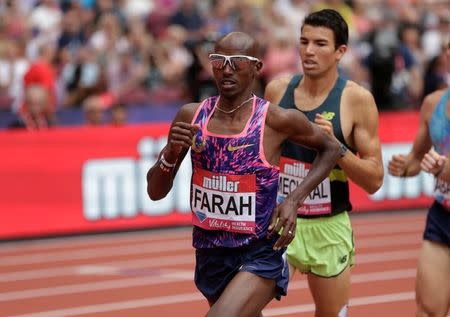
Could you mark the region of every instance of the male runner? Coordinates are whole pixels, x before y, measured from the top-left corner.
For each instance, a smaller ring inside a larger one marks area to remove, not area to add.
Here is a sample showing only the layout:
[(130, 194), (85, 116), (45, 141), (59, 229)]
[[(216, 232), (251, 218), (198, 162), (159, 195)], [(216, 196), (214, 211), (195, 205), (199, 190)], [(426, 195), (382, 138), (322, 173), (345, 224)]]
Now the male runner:
[[(348, 34), (347, 24), (338, 12), (329, 8), (309, 14), (305, 19), (301, 28), (300, 53), (304, 74), (276, 79), (267, 85), (265, 95), (266, 99), (286, 109), (293, 109), (305, 114), (309, 119), (338, 140), (341, 146), (341, 155), (338, 163), (324, 181), (312, 191), (302, 207), (298, 209), (297, 233), (287, 252), (291, 277), (296, 269), (308, 275), (308, 282), (316, 307), (315, 317), (342, 317), (346, 315), (350, 292), (350, 267), (353, 263), (354, 249), (353, 235), (348, 213), (352, 208), (349, 198), (348, 178), (369, 193), (373, 193), (380, 188), (383, 178), (383, 170), (379, 138), (377, 134), (378, 126), (378, 112), (372, 95), (367, 90), (355, 83), (341, 78), (338, 73), (338, 64), (347, 50)], [(279, 197), (280, 201), (300, 184), (302, 175), (317, 158), (315, 151), (288, 141), (284, 146), (280, 167)]]
[[(212, 306), (206, 316), (223, 317), (250, 317), (261, 316), (261, 311), (272, 298), (287, 294), (288, 270), (284, 255), (285, 248), (294, 236), (296, 223), (296, 211), (306, 197), (329, 173), (339, 155), (338, 143), (318, 127), (310, 123), (305, 116), (298, 111), (269, 106), (269, 102), (255, 96), (252, 92), (252, 85), (263, 64), (257, 57), (258, 47), (254, 39), (244, 33), (234, 32), (227, 35), (216, 43), (214, 53), (209, 56), (214, 76), (220, 95), (207, 99), (201, 103), (186, 104), (180, 109), (172, 123), (166, 147), (162, 150), (156, 163), (149, 171), (147, 176), (149, 197), (154, 200), (163, 198), (171, 189), (173, 180), (180, 164), (190, 147), (193, 173), (191, 180), (191, 201), (193, 226), (193, 245), (196, 250), (195, 284)], [(287, 139), (314, 149), (319, 153), (308, 175), (299, 187), (288, 196), (284, 202), (276, 207), (276, 197), (279, 173), (277, 165), (280, 157), (282, 144)]]

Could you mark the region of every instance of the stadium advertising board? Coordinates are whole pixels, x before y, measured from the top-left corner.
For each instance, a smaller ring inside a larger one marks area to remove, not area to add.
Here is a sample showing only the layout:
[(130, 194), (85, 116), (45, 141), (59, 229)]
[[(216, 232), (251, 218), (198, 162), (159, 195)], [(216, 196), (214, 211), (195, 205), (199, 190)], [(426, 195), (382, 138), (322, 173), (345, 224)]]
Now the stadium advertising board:
[[(0, 159), (0, 208), (2, 215), (0, 226), (0, 239), (78, 233), (122, 230), (187, 224), (191, 222), (189, 203), (189, 184), (191, 171), (190, 160), (185, 160), (182, 164), (172, 190), (164, 200), (152, 201), (146, 195), (146, 172), (154, 162), (158, 153), (165, 144), (169, 125), (164, 124), (133, 125), (124, 127), (70, 128), (34, 133), (5, 131), (0, 133), (0, 144), (3, 154)], [(373, 195), (368, 195), (352, 184), (352, 201), (356, 212), (426, 207), (431, 201), (430, 195), (433, 189), (433, 178), (422, 172), (417, 178), (401, 179), (385, 175), (383, 187)], [(380, 134), (383, 146), (383, 157), (385, 165), (393, 153), (407, 152), (415, 135), (418, 122), (418, 113), (400, 113), (396, 114), (383, 114), (380, 120)]]

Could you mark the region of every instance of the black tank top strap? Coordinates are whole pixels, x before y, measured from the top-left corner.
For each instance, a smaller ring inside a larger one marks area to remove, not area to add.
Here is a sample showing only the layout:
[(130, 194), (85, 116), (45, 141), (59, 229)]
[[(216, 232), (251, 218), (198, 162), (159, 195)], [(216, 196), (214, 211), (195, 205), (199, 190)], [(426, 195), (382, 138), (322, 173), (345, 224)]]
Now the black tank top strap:
[(291, 79), (285, 91), (285, 93), (281, 99), (279, 103), (279, 107), (280, 106), (287, 109), (296, 108), (295, 106), (295, 102), (294, 93), (295, 89), (299, 84), (303, 76), (299, 74), (295, 74)]

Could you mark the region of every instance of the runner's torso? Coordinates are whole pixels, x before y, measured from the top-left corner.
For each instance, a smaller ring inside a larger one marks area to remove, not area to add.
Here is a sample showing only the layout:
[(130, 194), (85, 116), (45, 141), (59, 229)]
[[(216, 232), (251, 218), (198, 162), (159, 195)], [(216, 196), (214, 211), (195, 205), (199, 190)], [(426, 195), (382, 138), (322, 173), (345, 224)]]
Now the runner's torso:
[[(439, 154), (447, 156), (450, 152), (450, 119), (447, 113), (447, 106), (450, 96), (450, 88), (447, 90), (439, 101), (434, 110), (430, 119), (429, 126), (429, 131), (433, 146)], [(449, 183), (437, 178), (434, 194), (436, 200), (450, 210), (450, 183)]]
[(242, 132), (235, 135), (223, 135), (210, 132), (207, 128), (218, 101), (218, 96), (209, 98), (202, 103), (194, 116), (193, 123), (200, 125), (200, 131), (195, 138), (195, 143), (191, 155), (193, 171), (191, 191), (191, 202), (193, 225), (193, 244), (195, 248), (230, 247), (237, 247), (247, 245), (254, 240), (262, 238), (266, 236), (272, 212), (275, 206), (278, 177), (278, 168), (270, 165), (265, 159), (262, 140), (265, 120), (269, 103), (265, 100), (254, 96), (252, 112)]
[[(337, 164), (331, 172), (328, 178), (323, 181), (309, 196), (305, 201), (304, 205), (299, 209), (298, 217), (309, 218), (328, 216), (334, 215), (346, 211), (350, 211), (352, 208), (349, 197), (349, 188), (347, 176)], [(296, 109), (303, 112), (307, 116), (310, 121), (314, 122), (316, 113), (322, 114), (327, 120), (331, 120), (334, 134), (338, 140), (350, 148), (346, 143), (342, 132), (340, 104), (343, 91), (347, 81), (339, 77), (329, 94), (323, 103), (316, 108), (310, 111), (303, 111), (298, 109), (295, 104), (294, 91), (302, 79), (302, 75), (295, 75), (291, 80), (282, 98), (279, 103), (280, 106), (287, 109)], [(289, 141), (286, 141), (283, 147), (282, 157), (280, 161), (280, 180), (278, 194), (278, 200), (280, 201), (300, 183), (309, 170), (312, 163), (316, 155), (316, 151), (300, 146)]]

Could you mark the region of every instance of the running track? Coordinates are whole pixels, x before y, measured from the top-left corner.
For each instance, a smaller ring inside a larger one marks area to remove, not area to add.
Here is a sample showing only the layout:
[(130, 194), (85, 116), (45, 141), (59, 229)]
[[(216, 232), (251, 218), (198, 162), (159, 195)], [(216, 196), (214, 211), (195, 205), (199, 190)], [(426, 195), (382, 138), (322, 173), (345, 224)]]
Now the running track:
[[(191, 244), (190, 228), (169, 229), (22, 241), (0, 243), (0, 316), (17, 317), (107, 317), (143, 316), (150, 317), (204, 316), (208, 306), (193, 284), (194, 253)], [(414, 317), (414, 284), (417, 258), (425, 219), (425, 211), (404, 211), (390, 213), (352, 214), (352, 220), (356, 237), (357, 263), (352, 270), (352, 294), (348, 317)], [(280, 302), (272, 301), (264, 311), (264, 316), (313, 316), (314, 305), (306, 287), (305, 278), (298, 273), (289, 286), (288, 296)]]

